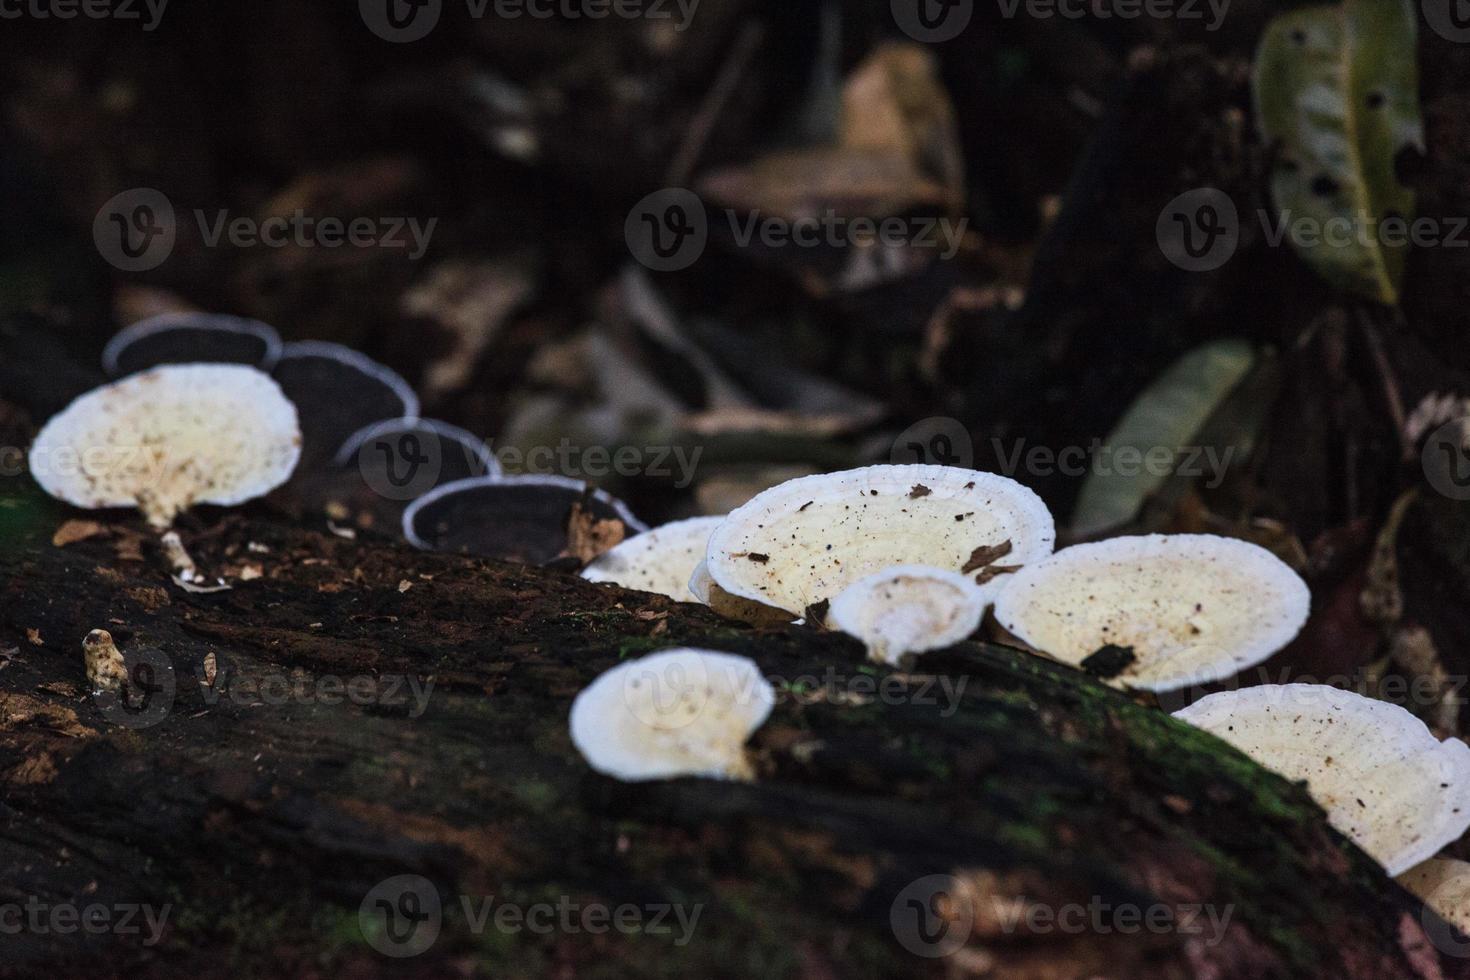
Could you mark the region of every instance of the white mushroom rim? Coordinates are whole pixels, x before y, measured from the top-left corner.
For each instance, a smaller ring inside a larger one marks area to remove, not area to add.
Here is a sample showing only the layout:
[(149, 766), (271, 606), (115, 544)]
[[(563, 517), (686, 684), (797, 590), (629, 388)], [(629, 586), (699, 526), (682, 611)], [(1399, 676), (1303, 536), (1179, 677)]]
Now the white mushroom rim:
[(948, 647), (964, 640), (978, 630), (986, 608), (985, 592), (966, 575), (923, 566), (898, 566), (866, 577), (845, 588), (829, 605), (828, 625), (863, 640), (873, 661), (897, 666), (904, 656)]
[(249, 335), (260, 339), (265, 347), (265, 354), (261, 362), (254, 366), (267, 373), (274, 368), (283, 350), (282, 342), (276, 330), (267, 324), (254, 320), (226, 315), (181, 312), (162, 314), (144, 319), (122, 329), (109, 340), (102, 353), (102, 367), (109, 376), (116, 376), (119, 370), (119, 360), (123, 351), (134, 343), (156, 333), (182, 329), (192, 329)]
[(483, 487), (539, 487), (569, 491), (579, 495), (590, 491), (592, 497), (612, 509), (629, 529), (638, 533), (647, 532), (648, 526), (634, 516), (625, 503), (604, 491), (572, 478), (553, 475), (519, 476), (492, 475), (459, 480), (436, 487), (415, 500), (404, 511), (401, 521), (402, 532), (409, 543), (420, 550), (434, 550), (434, 546), (422, 538), (415, 529), (416, 518), (421, 510), (452, 494)]
[(622, 587), (661, 594), (682, 602), (708, 602), (691, 591), (691, 579), (705, 552), (709, 536), (723, 520), (722, 515), (674, 521), (626, 539), (591, 562), (581, 574), (588, 581), (612, 583)]
[[(732, 512), (710, 538), (706, 556), (707, 571), (714, 583), (730, 594), (801, 615), (808, 606), (829, 600), (858, 579), (893, 566), (918, 564), (962, 572), (980, 550), (992, 548), (1002, 553), (999, 562), (1008, 567), (1030, 564), (1052, 553), (1056, 536), (1052, 516), (1036, 493), (1013, 480), (994, 474), (936, 465), (878, 465), (848, 471), (799, 478), (766, 490)], [(982, 586), (989, 600), (1005, 585), (1004, 574)]]
[(80, 396), (43, 426), (30, 451), (30, 468), (37, 482), (49, 495), (85, 509), (138, 506), (154, 526), (167, 527), (178, 513), (197, 503), (231, 506), (259, 497), (286, 482), (300, 458), (302, 441), (296, 409), (269, 376), (252, 367), (224, 364), (166, 365), (140, 372)]
[(498, 461), (486, 442), (465, 429), (439, 420), (407, 415), (401, 418), (384, 420), (366, 426), (347, 438), (334, 457), (334, 466), (344, 466), (371, 440), (389, 433), (413, 429), (421, 429), (432, 433), (442, 439), (460, 445), (465, 451), (467, 461), (484, 469), (484, 475), (497, 476), (502, 472)]
[(1069, 547), (1016, 573), (996, 601), (995, 616), (1000, 625), (1034, 649), (1064, 663), (1082, 667), (1102, 649), (1123, 650), (1126, 663), (1103, 677), (1117, 686), (1163, 692), (1227, 678), (1270, 657), (1297, 636), (1310, 611), (1310, 590), (1294, 571), (1268, 551), (1245, 541), (1209, 535), (1153, 535), (1117, 538)]
[(1222, 738), (1265, 767), (1293, 780), (1305, 780), (1311, 797), (1327, 812), (1330, 823), (1386, 868), (1389, 875), (1399, 875), (1459, 838), (1470, 825), (1470, 747), (1458, 739), (1439, 741), (1419, 719), (1398, 706), (1325, 685), (1293, 684), (1252, 687), (1210, 695), (1173, 716)]
[(360, 352), (340, 344), (324, 341), (307, 340), (284, 343), (277, 365), (286, 360), (315, 357), (337, 361), (375, 379), (391, 390), (402, 404), (400, 416), (417, 419), (422, 409), (417, 394), (403, 377), (388, 367)]
[(749, 737), (768, 719), (775, 702), (775, 693), (754, 662), (742, 656), (691, 648), (678, 648), (626, 662), (602, 674), (576, 697), (570, 712), (571, 739), (593, 770), (627, 782), (687, 777), (749, 780), (754, 774), (744, 746)]

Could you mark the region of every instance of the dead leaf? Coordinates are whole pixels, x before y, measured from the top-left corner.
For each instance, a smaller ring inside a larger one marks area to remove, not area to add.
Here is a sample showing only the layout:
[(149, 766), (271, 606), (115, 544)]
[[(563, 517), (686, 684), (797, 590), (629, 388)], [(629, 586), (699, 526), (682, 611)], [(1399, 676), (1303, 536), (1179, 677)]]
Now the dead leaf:
[(961, 574), (967, 574), (990, 565), (999, 559), (1011, 553), (1013, 546), (1011, 541), (1008, 539), (997, 545), (983, 545), (974, 549), (969, 559), (961, 569)]
[(107, 533), (107, 527), (94, 521), (77, 519), (71, 519), (64, 522), (53, 535), (52, 545), (59, 548)]
[(39, 647), (44, 645), (44, 641), (38, 628), (27, 628), (26, 633), (27, 639), (31, 644)]
[(567, 545), (559, 557), (573, 557), (585, 564), (623, 541), (627, 533), (627, 529), (623, 522), (615, 518), (601, 519), (579, 501), (573, 504), (567, 520)]

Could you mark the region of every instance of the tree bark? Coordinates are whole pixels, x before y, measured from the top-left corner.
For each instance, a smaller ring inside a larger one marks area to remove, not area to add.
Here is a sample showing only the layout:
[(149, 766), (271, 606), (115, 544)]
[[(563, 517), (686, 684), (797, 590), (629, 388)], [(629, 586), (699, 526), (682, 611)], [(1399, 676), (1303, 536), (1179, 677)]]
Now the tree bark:
[[(66, 510), (30, 494), (0, 510), (8, 542), (0, 562), (0, 904), (146, 904), (171, 911), (161, 939), (24, 929), (3, 939), (0, 976), (344, 976), (909, 976), (976, 973), (996, 977), (1466, 977), (1470, 969), (1425, 938), (1444, 927), (1329, 827), (1302, 789), (1258, 768), (1221, 743), (1067, 669), (1002, 646), (974, 642), (923, 658), (914, 674), (867, 667), (855, 641), (799, 628), (753, 630), (656, 596), (590, 585), (568, 574), (415, 551), (367, 534), (351, 541), (260, 508), (188, 519), (183, 537), (209, 575), (258, 565), (264, 576), (216, 594), (189, 594), (173, 584), (140, 520), (107, 521), (65, 548), (50, 542)], [(750, 785), (695, 779), (626, 785), (593, 773), (569, 742), (566, 718), (574, 694), (621, 659), (680, 644), (750, 655), (781, 692), (774, 715), (750, 742), (758, 776)], [(87, 694), (80, 640), (93, 628), (109, 629), (132, 664), (156, 650), (173, 666), (177, 692), (154, 724), (106, 710)], [(443, 901), (443, 933), (414, 959), (383, 957), (364, 936), (358, 911), (380, 881), (403, 874), (424, 876)], [(966, 944), (946, 960), (915, 955), (911, 882), (935, 874), (955, 877), (949, 911)], [(665, 904), (698, 916), (688, 936), (672, 915), (640, 935), (596, 931), (585, 909)], [(472, 921), (488, 897), (495, 906), (574, 908), (547, 933)], [(373, 704), (354, 703), (331, 678), (377, 683)], [(394, 678), (410, 678), (429, 694), (421, 713), (408, 686), (390, 691)], [(1123, 907), (1170, 910), (1128, 920)]]

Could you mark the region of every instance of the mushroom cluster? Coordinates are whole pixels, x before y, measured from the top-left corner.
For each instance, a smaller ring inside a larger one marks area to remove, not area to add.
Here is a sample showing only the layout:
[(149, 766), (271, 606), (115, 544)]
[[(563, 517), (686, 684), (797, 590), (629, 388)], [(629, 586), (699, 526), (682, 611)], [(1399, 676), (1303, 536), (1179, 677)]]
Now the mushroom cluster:
[(459, 427), (421, 416), (419, 399), (404, 377), (356, 350), (317, 340), (285, 343), (269, 325), (231, 316), (179, 313), (150, 318), (120, 330), (103, 350), (103, 368), (117, 381), (80, 397), (46, 425), (32, 448), (32, 471), (44, 490), (63, 501), (87, 508), (137, 506), (159, 528), (167, 528), (179, 512), (197, 503), (238, 505), (281, 487), (296, 501), (331, 508), (345, 488), (356, 502), (397, 524), (412, 544), (517, 560), (546, 561), (570, 549), (589, 557), (644, 527), (621, 502), (566, 477), (505, 477), (485, 443)]

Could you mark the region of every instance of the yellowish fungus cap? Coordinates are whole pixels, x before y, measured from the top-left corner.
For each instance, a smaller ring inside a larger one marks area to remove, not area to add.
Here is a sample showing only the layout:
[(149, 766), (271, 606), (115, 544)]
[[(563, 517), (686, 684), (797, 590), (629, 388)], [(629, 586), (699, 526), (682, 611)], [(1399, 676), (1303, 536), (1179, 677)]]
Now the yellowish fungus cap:
[(1210, 695), (1173, 716), (1222, 738), (1262, 765), (1292, 780), (1305, 780), (1310, 794), (1327, 813), (1331, 824), (1396, 876), (1413, 867), (1460, 837), (1470, 825), (1470, 747), (1458, 739), (1438, 740), (1423, 723), (1402, 707), (1323, 685), (1295, 684), (1252, 687)]
[(1116, 672), (1102, 675), (1116, 686), (1163, 692), (1227, 678), (1263, 661), (1289, 643), (1303, 627), (1310, 610), (1310, 593), (1300, 576), (1269, 552), (1247, 542), (1210, 535), (1154, 535), (1116, 538), (1067, 548), (1014, 574), (995, 603), (998, 624), (1036, 650), (1064, 663), (1082, 667), (1101, 651), (1111, 649), (1123, 655)]
[(710, 534), (724, 518), (717, 516), (675, 521), (626, 539), (591, 562), (581, 575), (589, 581), (614, 583), (622, 587), (661, 594), (682, 602), (706, 601), (691, 592), (690, 583), (697, 565), (702, 561)]
[[(879, 465), (849, 471), (799, 478), (764, 491), (731, 513), (711, 537), (705, 559), (712, 582), (731, 595), (802, 615), (808, 607), (832, 599), (857, 580), (892, 566), (917, 564), (959, 572), (970, 569), (977, 553), (1003, 554), (1002, 563), (1011, 570), (1051, 554), (1055, 538), (1053, 519), (1040, 498), (1023, 485), (999, 475), (936, 465)], [(981, 586), (987, 600), (1002, 588), (1008, 576), (989, 577), (993, 569), (979, 569), (988, 582)]]
[(1443, 919), (1470, 937), (1470, 863), (1455, 859), (1431, 858), (1396, 877), (1399, 883), (1423, 902)]
[(707, 650), (683, 648), (658, 653), (619, 665), (601, 675), (575, 698), (569, 718), (572, 741), (593, 769), (626, 782), (693, 776), (724, 779), (751, 779), (753, 772), (743, 744), (768, 718), (775, 701), (774, 690), (749, 658)]
[(965, 639), (977, 631), (987, 606), (983, 589), (963, 574), (922, 566), (899, 566), (862, 578), (845, 589), (830, 603), (828, 625), (863, 640), (873, 661), (897, 666), (905, 655), (948, 647)]
[(197, 503), (233, 505), (261, 496), (285, 482), (301, 456), (301, 437), (296, 410), (269, 376), (251, 367), (217, 364), (162, 365), (84, 394), (43, 426), (30, 451), (30, 465), (37, 482), (49, 495), (85, 509), (138, 506), (154, 526), (167, 527), (178, 513)]

